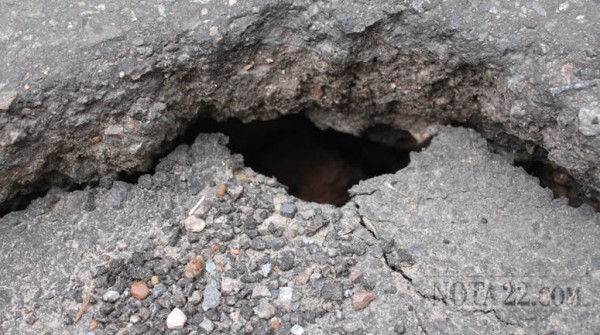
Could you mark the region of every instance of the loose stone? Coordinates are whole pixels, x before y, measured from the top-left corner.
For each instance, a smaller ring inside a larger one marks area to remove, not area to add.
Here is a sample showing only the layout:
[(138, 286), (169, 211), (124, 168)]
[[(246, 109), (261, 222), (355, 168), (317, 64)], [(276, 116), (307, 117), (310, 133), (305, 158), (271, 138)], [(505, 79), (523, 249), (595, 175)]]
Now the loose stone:
[(182, 329), (184, 326), (187, 320), (187, 318), (183, 311), (178, 308), (174, 308), (168, 316), (166, 321), (168, 330), (169, 329)]
[(188, 263), (185, 267), (184, 274), (186, 278), (193, 279), (199, 277), (203, 270), (205, 265), (203, 259), (199, 256), (195, 255), (190, 258), (190, 260)]
[(296, 205), (292, 203), (285, 203), (287, 204), (283, 204), (280, 211), (280, 215), (281, 215), (288, 218), (293, 218), (295, 215), (297, 211)]
[(298, 325), (294, 325), (290, 330), (290, 333), (294, 335), (300, 335), (304, 334), (304, 328)]
[(193, 215), (187, 218), (184, 222), (184, 226), (187, 232), (190, 233), (198, 233), (203, 231), (206, 225), (205, 221)]
[(366, 291), (360, 291), (362, 292), (357, 292), (353, 294), (352, 298), (353, 306), (355, 310), (360, 310), (365, 308), (376, 298), (376, 294), (374, 292)]
[(137, 281), (132, 284), (130, 290), (132, 297), (141, 300), (145, 299), (149, 294), (150, 293), (149, 289), (147, 285), (144, 281)]
[(117, 301), (120, 297), (120, 296), (119, 292), (111, 290), (112, 291), (108, 291), (103, 295), (103, 299), (105, 302), (109, 302), (113, 303)]
[(220, 304), (221, 294), (219, 290), (217, 281), (213, 279), (209, 279), (208, 284), (204, 291), (204, 300), (202, 303), (202, 307), (204, 311), (206, 311), (215, 308)]

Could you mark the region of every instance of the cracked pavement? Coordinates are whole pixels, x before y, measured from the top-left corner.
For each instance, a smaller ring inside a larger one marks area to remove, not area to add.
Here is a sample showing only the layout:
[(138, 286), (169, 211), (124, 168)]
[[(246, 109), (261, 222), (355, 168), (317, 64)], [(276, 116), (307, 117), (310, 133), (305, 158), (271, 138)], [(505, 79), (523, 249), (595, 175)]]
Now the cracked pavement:
[[(551, 192), (538, 186), (537, 180), (488, 150), (485, 140), (469, 129), (445, 127), (426, 150), (412, 154), (410, 166), (396, 173), (366, 180), (351, 189), (352, 200), (341, 208), (304, 202), (289, 196), (275, 180), (261, 176), (242, 166), (241, 157), (229, 154), (224, 136), (201, 135), (193, 146), (182, 145), (162, 160), (153, 175), (143, 175), (136, 185), (120, 182), (76, 192), (53, 192), (20, 212), (14, 212), (0, 219), (0, 251), (0, 334), (138, 334), (167, 332), (165, 320), (172, 308), (180, 308), (189, 320), (183, 329), (169, 331), (174, 334), (287, 333), (298, 326), (307, 334), (513, 334), (566, 333), (594, 334), (600, 325), (600, 256), (596, 247), (600, 234), (599, 216), (585, 205), (577, 209), (567, 206), (565, 199), (552, 200)], [(150, 284), (152, 295), (141, 302), (129, 296), (129, 284), (136, 279), (150, 283), (150, 275), (159, 275), (161, 284)], [(201, 255), (208, 264), (200, 277), (190, 280), (183, 277), (190, 253)], [(207, 224), (200, 229), (185, 225), (193, 207), (196, 217)], [(298, 213), (280, 213), (281, 205), (293, 203)], [(87, 298), (92, 302), (76, 320)], [(279, 292), (291, 292), (289, 303)], [(221, 184), (227, 185), (226, 193), (218, 193)], [(117, 291), (115, 301), (104, 298)], [(211, 292), (211, 282), (222, 285)]]

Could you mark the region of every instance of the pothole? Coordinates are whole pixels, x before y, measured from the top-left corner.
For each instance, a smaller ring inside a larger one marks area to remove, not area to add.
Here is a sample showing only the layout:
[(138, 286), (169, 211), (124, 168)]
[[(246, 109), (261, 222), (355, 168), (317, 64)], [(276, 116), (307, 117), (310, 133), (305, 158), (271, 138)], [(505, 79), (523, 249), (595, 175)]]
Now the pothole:
[(265, 175), (274, 177), (288, 188), (288, 193), (306, 201), (341, 206), (349, 200), (348, 189), (362, 180), (387, 173), (394, 173), (408, 165), (410, 151), (422, 149), (426, 144), (419, 143), (407, 132), (393, 129), (382, 125), (368, 130), (362, 138), (329, 130), (321, 130), (302, 115), (293, 115), (270, 121), (257, 121), (245, 124), (236, 120), (220, 123), (209, 120), (202, 120), (194, 131), (224, 133), (230, 138), (229, 147), (233, 153), (242, 154), (246, 165)]

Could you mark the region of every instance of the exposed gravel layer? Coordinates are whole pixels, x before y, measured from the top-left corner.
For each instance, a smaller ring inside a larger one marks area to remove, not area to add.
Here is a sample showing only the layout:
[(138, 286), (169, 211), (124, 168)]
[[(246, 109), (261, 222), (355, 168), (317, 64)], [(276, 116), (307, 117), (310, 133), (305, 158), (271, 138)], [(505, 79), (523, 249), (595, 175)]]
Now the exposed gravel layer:
[[(600, 326), (599, 300), (600, 264), (596, 246), (600, 236), (600, 216), (585, 205), (576, 210), (553, 198), (521, 169), (512, 167), (506, 159), (489, 153), (485, 141), (472, 131), (445, 127), (427, 150), (413, 155), (411, 164), (405, 170), (365, 181), (353, 189), (354, 199), (341, 208), (304, 202), (289, 196), (277, 182), (243, 167), (241, 157), (229, 155), (223, 135), (200, 135), (192, 146), (181, 146), (161, 161), (153, 175), (143, 175), (136, 186), (119, 182), (105, 187), (67, 193), (55, 192), (34, 202), (26, 211), (11, 213), (0, 220), (0, 334), (322, 334), (493, 334), (564, 333), (593, 334)], [(505, 284), (524, 285), (513, 296)], [(145, 285), (151, 290), (146, 298), (139, 299)]]

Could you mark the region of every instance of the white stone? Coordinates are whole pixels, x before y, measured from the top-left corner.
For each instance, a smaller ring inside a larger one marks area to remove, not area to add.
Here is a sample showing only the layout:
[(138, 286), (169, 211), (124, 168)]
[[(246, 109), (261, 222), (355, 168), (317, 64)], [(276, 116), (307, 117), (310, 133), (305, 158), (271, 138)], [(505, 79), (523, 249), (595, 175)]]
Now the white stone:
[(103, 296), (103, 300), (106, 302), (116, 302), (120, 297), (120, 296), (119, 292), (115, 291), (107, 291)]
[(174, 308), (168, 316), (166, 321), (168, 330), (169, 329), (182, 329), (184, 326), (187, 320), (187, 318), (183, 311), (177, 308)]
[(193, 216), (189, 216), (184, 222), (184, 225), (187, 232), (194, 233), (198, 233), (204, 230), (206, 223), (205, 221), (197, 217), (192, 215)]
[(292, 301), (293, 293), (293, 289), (290, 287), (281, 287), (280, 289), (279, 287), (279, 292), (278, 297), (281, 303), (289, 303)]
[(304, 328), (298, 325), (294, 325), (290, 330), (290, 334), (291, 333), (295, 335), (302, 335), (304, 332)]

